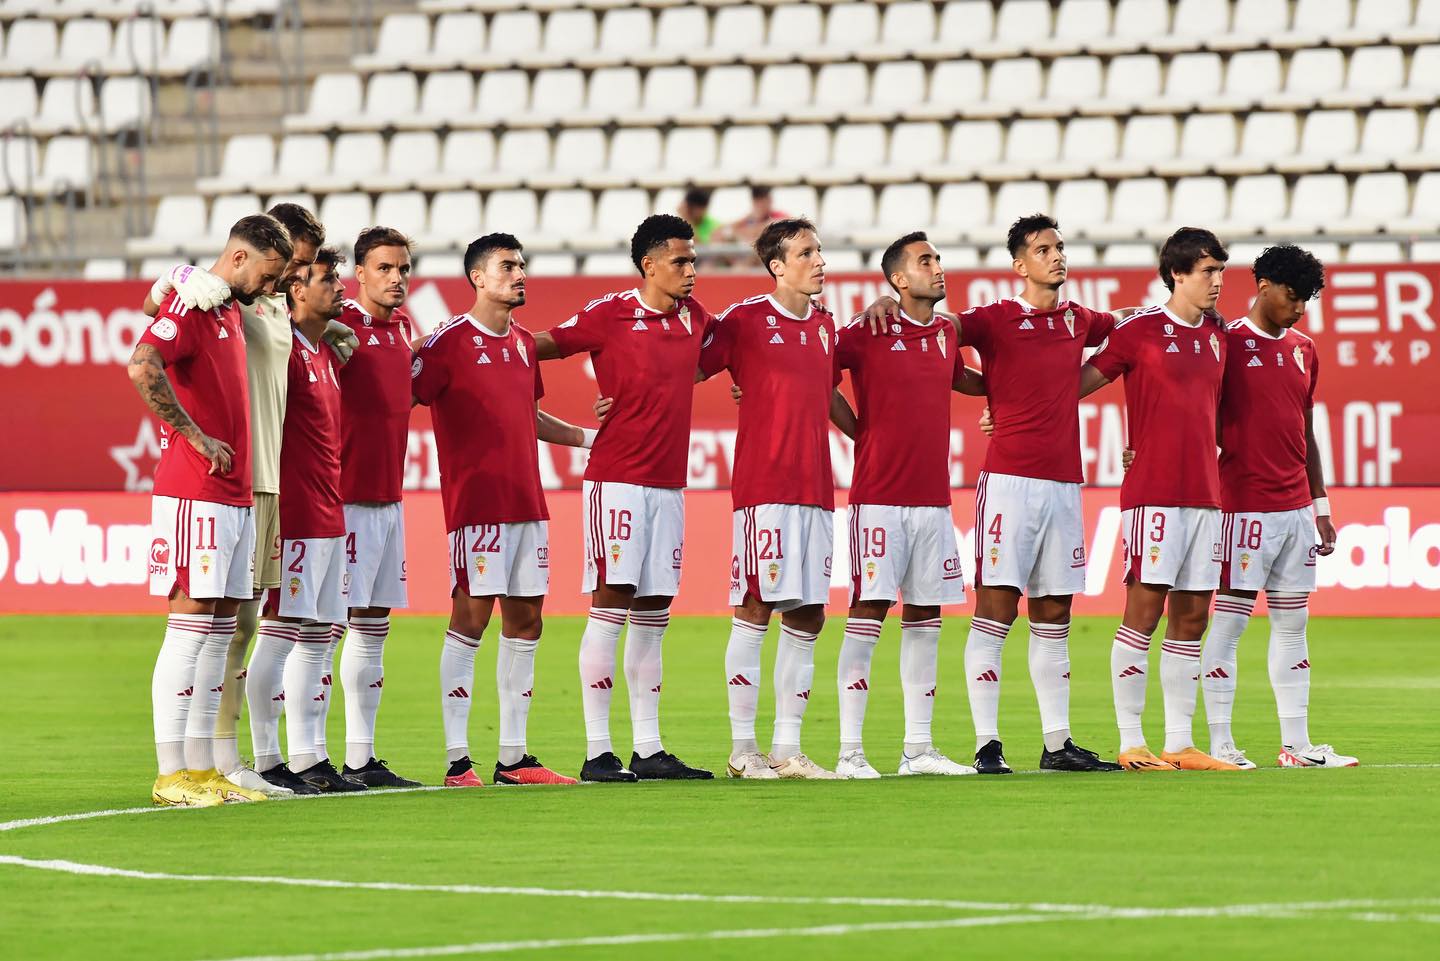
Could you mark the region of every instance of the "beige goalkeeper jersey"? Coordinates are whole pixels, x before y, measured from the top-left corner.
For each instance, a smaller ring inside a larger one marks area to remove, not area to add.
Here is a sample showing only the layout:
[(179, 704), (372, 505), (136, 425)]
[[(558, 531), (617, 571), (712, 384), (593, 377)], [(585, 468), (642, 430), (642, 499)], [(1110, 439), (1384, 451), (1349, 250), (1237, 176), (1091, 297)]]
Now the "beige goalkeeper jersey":
[(252, 468), (254, 492), (278, 494), (280, 450), (287, 391), (288, 366), (293, 338), (288, 310), (284, 295), (262, 296), (249, 305), (240, 304), (246, 344), (250, 402)]

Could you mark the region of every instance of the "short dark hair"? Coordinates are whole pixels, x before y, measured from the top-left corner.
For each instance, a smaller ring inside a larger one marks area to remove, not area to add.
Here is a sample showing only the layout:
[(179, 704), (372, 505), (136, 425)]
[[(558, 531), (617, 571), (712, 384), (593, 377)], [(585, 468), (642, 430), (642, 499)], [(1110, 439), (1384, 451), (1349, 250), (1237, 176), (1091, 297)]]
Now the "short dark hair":
[(282, 222), (268, 214), (254, 214), (242, 218), (233, 225), (228, 238), (241, 240), (261, 253), (273, 249), (287, 264), (293, 255), (293, 245), (291, 236)]
[(314, 262), (303, 265), (283, 278), (278, 288), (286, 295), (287, 305), (293, 308), (294, 302), (291, 292), (295, 284), (310, 282), (310, 267), (337, 268), (347, 262), (346, 258), (338, 248), (333, 246), (323, 246), (318, 248)]
[(354, 244), (354, 257), (356, 266), (363, 266), (368, 253), (375, 248), (389, 246), (403, 247), (409, 252), (413, 251), (413, 241), (406, 235), (397, 229), (374, 225), (361, 231)]
[(1055, 219), (1045, 214), (1039, 212), (1018, 219), (1010, 226), (1007, 238), (1007, 247), (1012, 259), (1018, 258), (1027, 247), (1030, 239), (1033, 235), (1048, 229), (1059, 230), (1059, 224)]
[(1297, 299), (1303, 302), (1309, 301), (1325, 287), (1324, 267), (1321, 261), (1308, 251), (1298, 246), (1290, 244), (1280, 244), (1268, 247), (1253, 261), (1252, 270), (1257, 284), (1261, 279), (1289, 287)]
[(273, 205), (267, 213), (286, 227), (293, 242), (308, 242), (318, 247), (324, 244), (326, 236), (324, 227), (309, 210), (298, 204), (286, 202)]
[(702, 207), (708, 207), (713, 193), (710, 189), (697, 187), (692, 187), (687, 189), (684, 195), (684, 203), (691, 206)]
[(793, 217), (773, 221), (764, 228), (754, 244), (754, 248), (762, 264), (773, 278), (774, 274), (770, 267), (771, 260), (783, 260), (785, 255), (785, 247), (789, 240), (806, 231), (818, 232), (814, 224), (806, 217)]
[(696, 237), (693, 227), (681, 217), (673, 214), (654, 214), (642, 221), (632, 236), (630, 246), (631, 258), (636, 268), (643, 274), (642, 260), (655, 249), (665, 246), (670, 239), (692, 240)]
[(1194, 227), (1182, 227), (1174, 232), (1164, 243), (1160, 252), (1158, 273), (1166, 288), (1174, 292), (1174, 274), (1189, 274), (1203, 257), (1209, 256), (1222, 263), (1228, 261), (1229, 253), (1214, 233), (1207, 229)]
[(928, 242), (928, 235), (923, 231), (914, 231), (904, 235), (890, 244), (883, 253), (881, 260), (881, 268), (887, 282), (894, 286), (891, 276), (900, 268), (903, 260), (905, 248), (914, 243), (924, 241)]
[(470, 278), (470, 273), (482, 265), (493, 252), (500, 250), (512, 250), (523, 252), (523, 245), (515, 236), (507, 233), (496, 232), (481, 236), (469, 244), (465, 252), (463, 261), (466, 278), (470, 281), (472, 288), (476, 286)]

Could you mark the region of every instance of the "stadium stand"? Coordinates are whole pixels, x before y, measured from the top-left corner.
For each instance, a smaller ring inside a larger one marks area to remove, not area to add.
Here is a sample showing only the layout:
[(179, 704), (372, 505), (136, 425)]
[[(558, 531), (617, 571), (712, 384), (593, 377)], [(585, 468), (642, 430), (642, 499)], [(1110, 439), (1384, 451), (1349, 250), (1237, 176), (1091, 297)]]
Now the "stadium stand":
[[(898, 0), (886, 3), (704, 0), (435, 0), (388, 5), (379, 23), (356, 25), (358, 5), (284, 0), (223, 4), (215, 15), (199, 0), (159, 3), (0, 1), (5, 66), (0, 71), (1, 182), (11, 195), (4, 238), (19, 266), (80, 271), (87, 256), (137, 266), (144, 257), (211, 255), (228, 220), (284, 193), (308, 196), (337, 237), (379, 220), (416, 234), (424, 266), (444, 267), (477, 231), (502, 228), (520, 234), (548, 271), (617, 269), (629, 227), (651, 210), (674, 210), (685, 185), (714, 189), (710, 213), (723, 223), (746, 211), (749, 183), (773, 185), (776, 209), (816, 216), (830, 251), (863, 265), (899, 231), (923, 227), (944, 243), (951, 263), (989, 263), (1008, 222), (1028, 209), (1050, 209), (1063, 221), (1076, 263), (1150, 263), (1153, 243), (1182, 221), (1210, 224), (1244, 251), (1280, 236), (1329, 247), (1337, 258), (1402, 259), (1432, 248), (1440, 217), (1440, 0)], [(78, 236), (34, 238), (20, 259), (27, 225), (65, 221), (39, 212), (60, 205), (81, 228)], [(348, 31), (341, 58), (286, 59), (288, 50)], [(138, 145), (151, 164), (116, 175)], [(259, 45), (271, 71), (240, 68)], [(140, 206), (121, 212), (117, 196), (139, 194)]]

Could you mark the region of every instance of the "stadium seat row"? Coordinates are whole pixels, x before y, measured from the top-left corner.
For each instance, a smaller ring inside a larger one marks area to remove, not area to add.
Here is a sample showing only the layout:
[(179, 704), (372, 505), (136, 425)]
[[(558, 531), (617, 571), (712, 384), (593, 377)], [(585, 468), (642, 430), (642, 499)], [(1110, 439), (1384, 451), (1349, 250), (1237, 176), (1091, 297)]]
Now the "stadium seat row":
[(0, 191), (35, 196), (48, 196), (69, 191), (83, 191), (93, 181), (92, 142), (86, 136), (60, 136), (51, 138), (45, 145), (42, 159), (40, 147), (34, 138), (18, 136), (0, 138)]
[(170, 0), (0, 0), (0, 21), (31, 17), (60, 21), (91, 17), (113, 20), (122, 20), (141, 15), (151, 15), (167, 20), (195, 17), (222, 17), (231, 21), (260, 16), (274, 15), (282, 0)]
[(13, 22), (4, 35), (4, 56), (0, 63), (0, 74), (54, 76), (68, 76), (88, 70), (100, 74), (141, 74), (179, 77), (196, 67), (215, 62), (219, 52), (218, 28), (213, 20), (205, 17), (185, 17), (168, 25), (158, 17), (138, 17), (121, 21), (112, 28), (109, 21), (91, 17), (69, 20), (60, 30), (52, 19), (26, 19)]
[(655, 129), (625, 128), (608, 135), (601, 129), (511, 130), (496, 136), (488, 130), (460, 130), (441, 136), (431, 131), (403, 131), (386, 138), (377, 133), (343, 133), (332, 141), (322, 134), (287, 134), (278, 144), (267, 134), (233, 136), (225, 146), (220, 175), (199, 181), (201, 193), (304, 189), (318, 193), (348, 190), (495, 188), (663, 186), (696, 183), (718, 186), (757, 179), (772, 183), (834, 183), (1040, 179), (1054, 181), (1093, 175), (1114, 179), (1152, 174), (1167, 177), (1215, 172), (1232, 176), (1276, 170), (1288, 173), (1432, 168), (1440, 154), (1440, 107), (1423, 116), (1410, 109), (1379, 109), (1362, 118), (1350, 110), (1316, 111), (1301, 123), (1291, 112), (1253, 112), (1240, 126), (1229, 114), (1194, 114), (1181, 124), (1172, 116), (1136, 116), (1122, 125), (1112, 118), (1076, 118), (1062, 124), (1053, 120), (922, 122), (841, 125), (833, 132), (821, 124), (793, 124), (774, 132), (762, 126), (680, 127), (663, 134)]
[(1213, 52), (1180, 54), (1166, 62), (1154, 54), (1127, 55), (1106, 63), (1092, 56), (1063, 57), (1045, 65), (1033, 58), (999, 60), (989, 65), (961, 58), (929, 65), (913, 60), (895, 60), (872, 67), (858, 62), (825, 64), (817, 69), (805, 64), (720, 65), (698, 70), (690, 66), (615, 67), (586, 72), (574, 67), (539, 70), (532, 79), (523, 69), (485, 70), (477, 81), (467, 70), (448, 70), (421, 76), (407, 70), (373, 74), (367, 80), (355, 73), (323, 73), (313, 84), (306, 112), (286, 118), (287, 130), (311, 130), (494, 125), (538, 127), (568, 126), (803, 122), (809, 120), (996, 118), (1012, 116), (1123, 115), (1138, 113), (1241, 112), (1256, 109), (1364, 108), (1374, 105), (1425, 106), (1440, 100), (1440, 43), (1418, 47), (1408, 59), (1400, 47), (1369, 47), (1346, 53), (1332, 47), (1301, 50), (1284, 60), (1275, 50), (1243, 51), (1224, 58)]
[(39, 136), (64, 133), (89, 133), (112, 132), (147, 122), (153, 113), (154, 99), (150, 80), (137, 76), (101, 79), (97, 98), (96, 83), (87, 77), (57, 77), (46, 81), (37, 105), (36, 85), (30, 78), (0, 78), (0, 131), (13, 125), (23, 126), (22, 133)]
[(492, 66), (514, 64), (536, 67), (576, 61), (594, 66), (622, 63), (715, 63), (735, 60), (762, 63), (795, 58), (823, 62), (857, 57), (882, 60), (904, 55), (951, 56), (961, 52), (983, 59), (1030, 53), (1049, 57), (1086, 50), (1114, 54), (1145, 49), (1168, 53), (1206, 48), (1232, 50), (1266, 45), (1294, 49), (1323, 42), (1346, 46), (1372, 45), (1386, 38), (1412, 44), (1440, 39), (1440, 1), (1420, 0), (1413, 12), (1409, 0), (1298, 0), (1292, 19), (1289, 3), (1269, 0), (1195, 0), (1182, 0), (1173, 7), (1165, 0), (1063, 0), (1054, 8), (1048, 0), (1003, 0), (997, 7), (988, 0), (955, 0), (938, 6), (929, 2), (736, 4), (732, 5), (664, 4), (657, 14), (644, 7), (617, 7), (615, 3), (569, 4), (544, 16), (534, 9), (503, 9), (486, 19), (478, 13), (454, 12), (495, 6), (462, 2), (423, 3), (437, 18), (397, 12), (384, 18), (376, 53), (356, 61), (361, 69), (441, 69), (455, 65)]
[[(1110, 242), (1163, 239), (1177, 223), (1202, 223), (1229, 237), (1394, 234), (1400, 237), (1440, 233), (1440, 171), (1422, 174), (1413, 186), (1399, 173), (1362, 174), (1352, 183), (1340, 174), (1304, 175), (1290, 189), (1279, 175), (1244, 176), (1230, 185), (1217, 177), (1186, 177), (1171, 186), (1158, 178), (1128, 179), (1112, 187), (1094, 179), (1067, 180), (1053, 190), (1043, 182), (1006, 182), (993, 191), (982, 182), (948, 184), (936, 189), (921, 183), (891, 184), (879, 189), (863, 184), (834, 185), (821, 192), (810, 186), (776, 188), (776, 209), (814, 217), (828, 241), (880, 248), (907, 229), (927, 228), (940, 243), (997, 244), (1019, 211), (1052, 211), (1071, 238)], [(534, 250), (604, 251), (623, 246), (634, 225), (651, 212), (675, 210), (679, 200), (678, 188), (651, 192), (634, 188), (605, 190), (561, 189), (538, 193), (523, 189), (439, 191), (429, 198), (419, 191), (388, 191), (375, 200), (364, 192), (331, 193), (318, 201), (318, 216), (336, 236), (346, 237), (375, 222), (396, 227), (417, 238), (421, 250), (453, 249), (487, 230), (501, 229), (520, 235)], [(130, 242), (130, 254), (138, 256), (170, 251), (219, 249), (231, 223), (261, 205), (255, 194), (217, 196), (210, 205), (200, 196), (170, 196), (161, 201), (150, 237)], [(748, 207), (748, 189), (732, 186), (715, 191), (710, 212), (722, 222), (738, 218)], [(208, 237), (197, 238), (195, 225), (209, 223)], [(314, 206), (317, 199), (305, 194), (300, 201)]]

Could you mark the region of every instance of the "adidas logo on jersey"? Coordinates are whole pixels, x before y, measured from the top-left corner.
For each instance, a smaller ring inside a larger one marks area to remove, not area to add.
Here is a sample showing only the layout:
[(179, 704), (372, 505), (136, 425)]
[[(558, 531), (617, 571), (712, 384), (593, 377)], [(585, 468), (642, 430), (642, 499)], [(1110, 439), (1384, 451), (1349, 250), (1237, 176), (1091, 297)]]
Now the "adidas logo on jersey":
[(1167, 346), (1166, 353), (1173, 353), (1180, 352), (1176, 343), (1172, 342)]
[(225, 328), (221, 327), (218, 334), (217, 339), (228, 339), (229, 335)]
[(1036, 329), (1027, 316), (1019, 326), (1018, 330), (1032, 330)]
[(477, 360), (477, 364), (488, 364), (492, 363), (492, 362), (487, 354), (482, 353)]
[(367, 341), (367, 346), (374, 346), (379, 345), (379, 341), (377, 336), (373, 332)]
[(1263, 364), (1258, 356), (1253, 356), (1250, 360), (1247, 365), (1249, 367), (1258, 367), (1263, 366)]
[(637, 319), (632, 327), (632, 331), (645, 331), (649, 329), (642, 319)]
[(892, 346), (890, 351), (905, 351), (906, 349), (902, 340), (896, 340)]
[(783, 339), (778, 331), (776, 331), (768, 342), (771, 344), (782, 344), (784, 343)]

